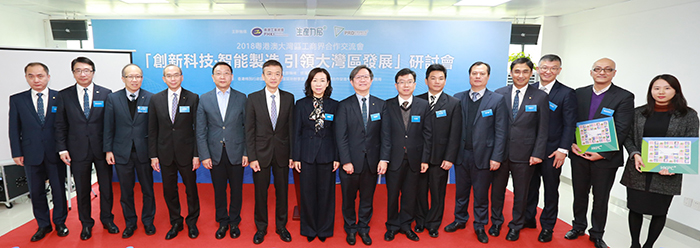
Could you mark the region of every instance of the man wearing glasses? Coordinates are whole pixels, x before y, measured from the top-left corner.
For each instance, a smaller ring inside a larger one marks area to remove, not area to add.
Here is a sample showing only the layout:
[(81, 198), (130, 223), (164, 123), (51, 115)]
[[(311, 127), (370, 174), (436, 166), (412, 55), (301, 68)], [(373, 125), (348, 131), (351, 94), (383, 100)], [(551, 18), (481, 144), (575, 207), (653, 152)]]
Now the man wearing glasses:
[[(589, 231), (590, 237), (596, 248), (604, 248), (609, 246), (602, 240), (607, 216), (610, 191), (614, 182), (617, 169), (623, 165), (623, 151), (599, 152), (582, 152), (574, 142), (570, 150), (575, 154), (570, 156), (572, 168), (572, 183), (574, 194), (574, 201), (573, 205), (574, 219), (572, 223), (572, 229), (566, 233), (565, 238), (570, 240), (575, 239), (584, 234), (588, 222), (586, 217), (589, 197), (589, 191), (593, 190), (593, 202), (591, 218), (592, 227)], [(618, 144), (623, 144), (632, 125), (634, 112), (634, 94), (611, 83), (616, 73), (616, 63), (609, 58), (602, 58), (595, 62), (590, 72), (595, 84), (576, 89), (576, 96), (578, 104), (577, 117), (577, 122), (608, 117), (613, 117)]]
[(111, 90), (92, 83), (95, 69), (94, 62), (85, 57), (79, 57), (70, 62), (76, 84), (60, 91), (58, 95), (56, 121), (55, 125), (56, 131), (56, 149), (59, 153), (61, 160), (70, 167), (74, 178), (77, 195), (79, 218), (82, 224), (81, 239), (86, 240), (90, 238), (94, 221), (91, 215), (91, 173), (93, 163), (97, 172), (100, 196), (100, 219), (103, 226), (110, 234), (118, 234), (120, 229), (113, 223), (114, 217), (112, 210), (113, 205), (112, 178), (112, 166), (106, 163), (103, 147), (103, 122), (105, 101)]
[(137, 216), (134, 201), (134, 192), (135, 178), (137, 174), (141, 189), (143, 205), (141, 215), (141, 220), (147, 235), (154, 235), (156, 230), (153, 224), (155, 212), (155, 204), (153, 186), (153, 172), (150, 166), (148, 154), (148, 105), (153, 94), (141, 88), (143, 77), (141, 68), (134, 64), (128, 64), (122, 70), (122, 80), (125, 84), (125, 88), (109, 95), (105, 103), (104, 132), (104, 149), (107, 163), (115, 166), (121, 189), (121, 204), (126, 226), (122, 234), (122, 238), (128, 238), (132, 236), (137, 228)]

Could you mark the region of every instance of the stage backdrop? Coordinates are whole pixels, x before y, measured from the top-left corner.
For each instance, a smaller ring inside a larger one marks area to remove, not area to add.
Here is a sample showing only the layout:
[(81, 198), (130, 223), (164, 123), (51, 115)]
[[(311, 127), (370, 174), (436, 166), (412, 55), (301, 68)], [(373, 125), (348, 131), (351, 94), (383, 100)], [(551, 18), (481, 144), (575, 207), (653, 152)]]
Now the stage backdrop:
[[(201, 95), (215, 88), (211, 76), (212, 65), (221, 60), (230, 63), (234, 69), (233, 88), (247, 94), (264, 88), (261, 65), (267, 60), (276, 59), (284, 65), (284, 78), (279, 88), (294, 94), (297, 100), (303, 97), (304, 81), (313, 67), (324, 67), (331, 73), (333, 90), (332, 99), (341, 100), (354, 93), (348, 77), (353, 67), (367, 64), (373, 71), (375, 77), (370, 93), (385, 100), (397, 95), (394, 85), (394, 74), (402, 68), (410, 68), (417, 73), (416, 95), (428, 91), (424, 81), (426, 68), (431, 64), (442, 63), (448, 70), (446, 93), (451, 95), (469, 88), (468, 68), (474, 61), (483, 61), (490, 64), (492, 68), (488, 87), (493, 90), (506, 84), (507, 76), (507, 62), (511, 22), (453, 21), (334, 20), (92, 20), (95, 49), (124, 49), (135, 50), (132, 61), (144, 69), (144, 79), (143, 88), (154, 93), (164, 90), (166, 86), (162, 79), (162, 69), (169, 64), (176, 64), (182, 68), (184, 77), (183, 87)], [(210, 174), (204, 169), (198, 172), (198, 182), (210, 182)]]

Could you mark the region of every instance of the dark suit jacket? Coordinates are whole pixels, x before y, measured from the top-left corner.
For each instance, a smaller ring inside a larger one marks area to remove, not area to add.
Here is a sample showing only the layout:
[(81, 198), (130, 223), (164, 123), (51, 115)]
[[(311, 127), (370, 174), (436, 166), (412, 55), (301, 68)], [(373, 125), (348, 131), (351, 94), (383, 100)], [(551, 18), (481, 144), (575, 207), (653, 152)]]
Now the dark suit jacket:
[(77, 161), (86, 160), (90, 151), (98, 159), (105, 159), (105, 153), (103, 150), (103, 135), (104, 129), (103, 125), (104, 111), (104, 107), (95, 107), (95, 101), (106, 101), (107, 97), (112, 91), (93, 83), (92, 101), (88, 118), (84, 116), (83, 108), (80, 104), (75, 85), (65, 88), (58, 93), (57, 102), (57, 111), (55, 127), (56, 131), (56, 148), (57, 152), (68, 150), (72, 160)]
[(380, 160), (384, 160), (389, 161), (391, 145), (382, 136), (387, 134), (381, 131), (386, 114), (384, 113), (385, 102), (378, 98), (370, 95), (368, 102), (368, 115), (379, 114), (380, 118), (374, 121), (370, 118), (367, 123), (367, 129), (365, 130), (359, 102), (355, 93), (339, 103), (335, 124), (336, 137), (340, 160), (341, 165), (348, 163), (353, 163), (355, 173), (361, 173), (366, 158), (372, 173), (377, 173), (377, 166)]
[[(506, 150), (510, 160), (516, 163), (529, 163), (529, 157), (536, 157), (545, 160), (548, 154), (545, 154), (548, 134), (549, 118), (549, 101), (546, 93), (531, 85), (527, 85), (528, 88), (523, 97), (520, 101), (520, 105), (517, 116), (514, 120), (511, 112), (509, 112), (510, 122), (509, 141)], [(511, 93), (513, 89), (513, 85), (509, 85), (496, 90), (495, 92), (503, 95), (506, 100), (507, 106), (512, 110)], [(526, 111), (527, 106), (532, 106), (535, 105), (537, 109), (531, 112)]]
[[(410, 107), (410, 115), (408, 123), (408, 130), (404, 124), (401, 108), (399, 104), (399, 96), (386, 100), (385, 105), (386, 112), (384, 121), (389, 128), (383, 128), (381, 132), (388, 133), (382, 136), (388, 138), (387, 142), (391, 143), (391, 152), (388, 169), (394, 171), (399, 169), (406, 154), (411, 171), (419, 172), (421, 163), (428, 163), (430, 158), (430, 151), (432, 147), (432, 123), (427, 116), (430, 112), (428, 102), (420, 98), (414, 97)], [(416, 116), (420, 119), (417, 121), (413, 120)]]
[(151, 97), (153, 94), (143, 89), (139, 90), (139, 95), (136, 101), (137, 108), (133, 118), (130, 112), (126, 95), (126, 90), (122, 89), (109, 95), (105, 103), (104, 132), (104, 152), (113, 152), (116, 164), (127, 164), (129, 160), (133, 146), (136, 152), (138, 161), (143, 163), (149, 162), (148, 151), (148, 110), (144, 113), (139, 113), (138, 109), (141, 107), (148, 107)]
[[(430, 150), (430, 163), (436, 165), (441, 165), (443, 159), (454, 164), (456, 162), (461, 139), (462, 123), (462, 109), (459, 99), (450, 96), (443, 92), (437, 100), (432, 111), (425, 117), (432, 122), (432, 138), (431, 140), (432, 146)], [(429, 94), (427, 92), (416, 97), (429, 101)], [(438, 117), (438, 111), (445, 111), (446, 116), (442, 117)]]
[(55, 113), (51, 109), (56, 106), (58, 93), (54, 90), (49, 90), (47, 109), (45, 109), (45, 121), (42, 126), (34, 106), (31, 90), (29, 90), (10, 96), (9, 123), (8, 128), (12, 157), (24, 157), (24, 165), (38, 165), (45, 161), (56, 164), (60, 161), (55, 148), (56, 142), (54, 134)]
[[(634, 116), (634, 95), (630, 92), (615, 85), (611, 84), (610, 88), (606, 91), (602, 101), (595, 113), (594, 119), (610, 117), (601, 113), (603, 107), (614, 110), (613, 116), (615, 123), (616, 133), (619, 147), (622, 148), (628, 134), (632, 127)], [(576, 96), (578, 101), (577, 122), (588, 120), (592, 94), (593, 94), (593, 85), (590, 85), (576, 89)], [(598, 153), (605, 158), (591, 163), (603, 168), (615, 168), (623, 165), (623, 153), (620, 151), (612, 151), (610, 152), (602, 152)], [(573, 162), (585, 159), (575, 155), (570, 157)]]
[[(577, 113), (577, 101), (575, 91), (571, 88), (555, 81), (548, 95), (550, 104), (549, 109), (549, 128), (546, 152), (547, 156), (559, 148), (570, 150), (571, 148), (571, 144), (575, 139), (575, 133)], [(532, 85), (536, 88), (540, 87), (539, 82)], [(555, 108), (554, 111), (550, 109)]]
[(286, 167), (291, 159), (293, 136), (294, 95), (290, 93), (279, 89), (280, 97), (279, 101), (276, 101), (280, 108), (275, 129), (273, 130), (269, 112), (267, 106), (265, 88), (261, 90), (249, 94), (246, 106), (246, 120), (245, 124), (247, 149), (249, 161), (259, 161), (259, 165), (263, 168), (268, 167), (273, 160), (280, 167)]
[[(498, 162), (503, 162), (505, 158), (505, 149), (508, 138), (509, 118), (510, 110), (507, 108), (504, 96), (490, 91), (486, 89), (480, 103), (473, 123), (472, 140), (474, 154), (477, 169), (490, 169), (490, 160)], [(455, 98), (459, 99), (461, 103), (463, 129), (467, 127), (467, 111), (470, 104), (474, 104), (469, 95), (470, 91), (468, 90), (455, 94)], [(457, 164), (463, 164), (464, 149), (466, 142), (466, 132), (462, 131), (461, 139)], [(491, 114), (485, 114), (489, 109)]]
[[(179, 97), (177, 110), (174, 123), (171, 121), (170, 114), (171, 110), (168, 107), (168, 98), (169, 90), (166, 89), (152, 96), (149, 105), (149, 129), (148, 133), (149, 155), (150, 158), (158, 158), (161, 165), (171, 165), (175, 161), (181, 165), (191, 165), (193, 157), (198, 157), (198, 152), (195, 139), (195, 131), (196, 115), (199, 99), (198, 95), (183, 88)], [(180, 107), (189, 106), (189, 113), (183, 112)]]
[(313, 110), (313, 97), (307, 96), (297, 101), (295, 106), (294, 133), (293, 160), (308, 163), (320, 163), (324, 164), (339, 160), (335, 138), (334, 125), (337, 112), (338, 102), (330, 98), (323, 98), (323, 104), (324, 114), (333, 116), (332, 120), (328, 117), (324, 122), (324, 127), (317, 134), (315, 130), (315, 121), (309, 119), (310, 114)]
[(214, 165), (218, 165), (222, 156), (224, 140), (226, 144), (226, 152), (231, 164), (242, 164), (242, 156), (246, 156), (245, 129), (245, 108), (247, 100), (246, 95), (231, 88), (224, 121), (221, 116), (216, 93), (219, 89), (215, 89), (202, 95), (200, 99), (197, 111), (197, 121), (196, 130), (198, 151), (200, 160), (203, 160), (211, 158)]

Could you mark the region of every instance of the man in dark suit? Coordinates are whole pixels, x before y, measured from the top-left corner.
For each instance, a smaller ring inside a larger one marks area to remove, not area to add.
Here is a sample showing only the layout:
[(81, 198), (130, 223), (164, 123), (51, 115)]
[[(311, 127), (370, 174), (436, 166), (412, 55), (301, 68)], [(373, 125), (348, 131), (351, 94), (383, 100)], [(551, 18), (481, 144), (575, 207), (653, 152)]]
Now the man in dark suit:
[[(575, 155), (570, 156), (572, 167), (572, 184), (574, 192), (574, 201), (573, 205), (574, 219), (572, 223), (572, 229), (564, 235), (566, 239), (574, 239), (584, 234), (588, 223), (586, 215), (588, 206), (589, 194), (592, 187), (594, 203), (592, 207), (590, 237), (596, 248), (607, 247), (603, 239), (608, 209), (608, 201), (618, 167), (623, 166), (623, 151), (602, 152), (598, 153), (588, 151), (583, 154), (574, 142), (571, 150)], [(577, 122), (608, 117), (614, 117), (616, 135), (618, 144), (623, 144), (632, 125), (634, 116), (634, 94), (611, 83), (616, 73), (616, 67), (615, 62), (607, 58), (602, 58), (595, 62), (590, 72), (595, 84), (576, 89), (576, 95), (578, 103)]]
[(251, 166), (255, 188), (255, 222), (257, 231), (253, 239), (255, 244), (262, 243), (267, 232), (268, 219), (267, 208), (268, 189), (270, 184), (270, 175), (273, 173), (276, 198), (276, 232), (284, 242), (291, 242), (291, 236), (286, 227), (288, 216), (288, 185), (289, 169), (293, 167), (291, 154), (292, 144), (294, 103), (294, 94), (278, 89), (283, 76), (283, 67), (277, 60), (268, 60), (263, 65), (262, 77), (266, 85), (264, 89), (250, 94), (246, 106), (246, 120), (245, 124), (247, 151)]
[(509, 174), (512, 174), (514, 199), (513, 200), (512, 219), (508, 226), (509, 230), (505, 240), (514, 241), (519, 240), (519, 233), (524, 225), (525, 210), (529, 185), (534, 171), (533, 165), (541, 163), (546, 157), (545, 150), (547, 144), (549, 117), (549, 100), (547, 94), (528, 83), (533, 72), (534, 64), (527, 58), (519, 58), (512, 62), (510, 67), (513, 80), (513, 85), (503, 87), (495, 91), (505, 97), (507, 104), (512, 111), (510, 117), (509, 138), (506, 148), (507, 157), (499, 170), (494, 173), (493, 185), (491, 195), (492, 203), (491, 207), (493, 224), (489, 231), (492, 236), (498, 236), (504, 219), (502, 214), (506, 187), (508, 183)]
[[(358, 233), (365, 245), (371, 245), (372, 241), (369, 235), (369, 224), (373, 211), (373, 200), (378, 174), (385, 174), (390, 154), (390, 145), (382, 135), (387, 135), (383, 130), (384, 106), (384, 101), (371, 95), (369, 91), (373, 80), (373, 74), (370, 68), (363, 64), (354, 68), (351, 72), (349, 78), (356, 93), (340, 102), (336, 116), (336, 137), (342, 170), (339, 174), (341, 184), (342, 200), (342, 210), (344, 221), (344, 229), (347, 234), (346, 242), (351, 245), (356, 244), (356, 237)], [(359, 191), (359, 207), (356, 214), (355, 201)]]
[(469, 203), (469, 194), (473, 189), (474, 199), (473, 207), (474, 211), (473, 227), (478, 240), (483, 243), (488, 243), (488, 238), (484, 227), (488, 222), (489, 192), (494, 172), (498, 169), (505, 158), (505, 148), (507, 141), (507, 136), (509, 120), (509, 111), (506, 106), (505, 98), (501, 95), (490, 91), (486, 88), (490, 73), (490, 66), (486, 63), (479, 61), (471, 65), (469, 72), (471, 89), (455, 94), (455, 98), (460, 99), (462, 114), (461, 140), (455, 168), (456, 191), (455, 196), (455, 221), (443, 228), (447, 232), (454, 232), (458, 229), (464, 229), (469, 216), (467, 210)]
[(141, 219), (147, 235), (154, 235), (156, 230), (153, 224), (155, 212), (155, 203), (153, 185), (153, 172), (150, 166), (148, 154), (148, 105), (153, 94), (141, 88), (143, 77), (142, 69), (134, 64), (128, 64), (122, 70), (122, 80), (125, 84), (125, 88), (109, 95), (105, 104), (104, 131), (104, 149), (107, 163), (115, 167), (120, 184), (121, 194), (120, 200), (126, 225), (122, 235), (123, 239), (131, 237), (137, 228), (137, 216), (134, 201), (135, 170), (140, 184), (142, 195), (142, 210)]
[[(444, 204), (446, 192), (446, 186), (450, 169), (456, 161), (459, 150), (459, 145), (461, 140), (462, 122), (462, 108), (459, 100), (443, 92), (447, 75), (446, 68), (440, 64), (433, 64), (427, 68), (425, 82), (429, 91), (416, 97), (429, 101), (429, 113), (426, 117), (426, 121), (432, 121), (432, 134), (430, 152), (429, 169), (424, 173), (419, 175), (417, 197), (416, 213), (415, 217), (416, 221), (415, 231), (421, 233), (423, 229), (427, 229), (431, 237), (438, 237), (438, 230), (442, 222), (444, 210)], [(427, 198), (430, 190), (430, 202)]]
[(59, 91), (57, 99), (57, 110), (55, 127), (56, 131), (56, 148), (62, 161), (71, 167), (71, 172), (74, 178), (78, 201), (79, 218), (82, 224), (81, 239), (86, 240), (91, 237), (94, 221), (91, 215), (91, 173), (93, 163), (97, 172), (100, 196), (100, 220), (107, 231), (112, 234), (118, 234), (120, 229), (113, 223), (114, 217), (112, 213), (113, 202), (112, 181), (112, 166), (106, 163), (103, 147), (103, 125), (105, 100), (112, 91), (93, 83), (95, 68), (94, 62), (85, 57), (79, 57), (70, 62), (76, 84)]
[(411, 228), (415, 213), (418, 175), (427, 171), (431, 148), (432, 122), (426, 117), (430, 112), (428, 101), (412, 96), (415, 89), (415, 72), (405, 67), (395, 75), (395, 85), (399, 96), (386, 100), (385, 122), (382, 124), (389, 127), (382, 130), (383, 133), (389, 133), (383, 136), (391, 145), (390, 163), (386, 175), (387, 199), (387, 215), (385, 241), (393, 240), (397, 232), (404, 233), (409, 240), (420, 241), (418, 237)]
[[(248, 165), (248, 159), (246, 155), (245, 134), (245, 115), (246, 95), (231, 88), (231, 83), (233, 78), (231, 66), (225, 62), (219, 62), (212, 68), (212, 78), (216, 86), (215, 90), (202, 94), (197, 111), (197, 121), (196, 130), (198, 151), (204, 167), (210, 170), (215, 194), (215, 219), (220, 224), (214, 236), (218, 239), (223, 239), (230, 226), (230, 238), (236, 238), (240, 236), (239, 224), (241, 220), (242, 188), (244, 168)], [(230, 204), (228, 204), (226, 190), (230, 184)]]
[[(53, 230), (51, 220), (55, 223), (58, 236), (63, 237), (67, 236), (69, 232), (65, 224), (67, 213), (67, 204), (65, 190), (66, 167), (59, 160), (55, 147), (54, 128), (57, 92), (47, 87), (50, 77), (48, 68), (44, 63), (33, 62), (24, 67), (25, 77), (31, 89), (14, 95), (10, 96), (9, 123), (8, 127), (12, 156), (15, 164), (23, 166), (28, 182), (29, 191), (31, 198), (33, 213), (39, 227), (37, 231), (31, 238), (32, 242), (41, 240)], [(45, 178), (49, 179), (52, 194), (53, 208), (53, 218), (51, 218), (45, 190)]]
[(540, 222), (542, 229), (538, 237), (539, 242), (550, 242), (558, 214), (559, 194), (558, 190), (560, 181), (561, 168), (567, 155), (574, 137), (577, 104), (575, 91), (555, 79), (561, 70), (561, 60), (559, 56), (550, 53), (541, 58), (537, 69), (541, 81), (532, 85), (547, 93), (549, 97), (549, 127), (546, 151), (547, 158), (542, 163), (534, 165), (534, 172), (530, 182), (525, 215), (525, 228), (536, 228), (537, 203), (539, 198), (540, 178), (544, 183), (544, 199), (545, 206), (540, 217)]
[(169, 211), (171, 228), (165, 236), (166, 240), (173, 239), (184, 229), (178, 191), (178, 171), (186, 188), (188, 210), (188, 214), (185, 220), (188, 226), (188, 236), (193, 239), (198, 237), (199, 233), (196, 225), (200, 212), (200, 207), (196, 179), (196, 171), (200, 164), (195, 135), (196, 112), (198, 107), (199, 97), (194, 93), (182, 88), (181, 84), (184, 78), (181, 68), (172, 64), (165, 67), (163, 71), (163, 79), (168, 88), (152, 96), (149, 106), (149, 130), (148, 134), (149, 154), (151, 161), (151, 166), (154, 170), (162, 173), (163, 194)]

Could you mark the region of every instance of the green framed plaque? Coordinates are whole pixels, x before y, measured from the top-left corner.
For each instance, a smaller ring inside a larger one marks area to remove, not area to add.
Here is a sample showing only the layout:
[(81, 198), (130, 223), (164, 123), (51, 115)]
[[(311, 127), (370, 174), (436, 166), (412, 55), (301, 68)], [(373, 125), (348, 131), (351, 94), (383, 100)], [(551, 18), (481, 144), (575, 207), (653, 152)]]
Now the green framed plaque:
[(614, 121), (612, 117), (603, 118), (579, 122), (576, 125), (576, 143), (582, 152), (596, 152), (619, 151), (618, 140), (616, 136)]
[(642, 158), (645, 165), (641, 170), (647, 172), (658, 172), (666, 168), (670, 173), (685, 174), (698, 174), (698, 137), (644, 137), (642, 143)]

